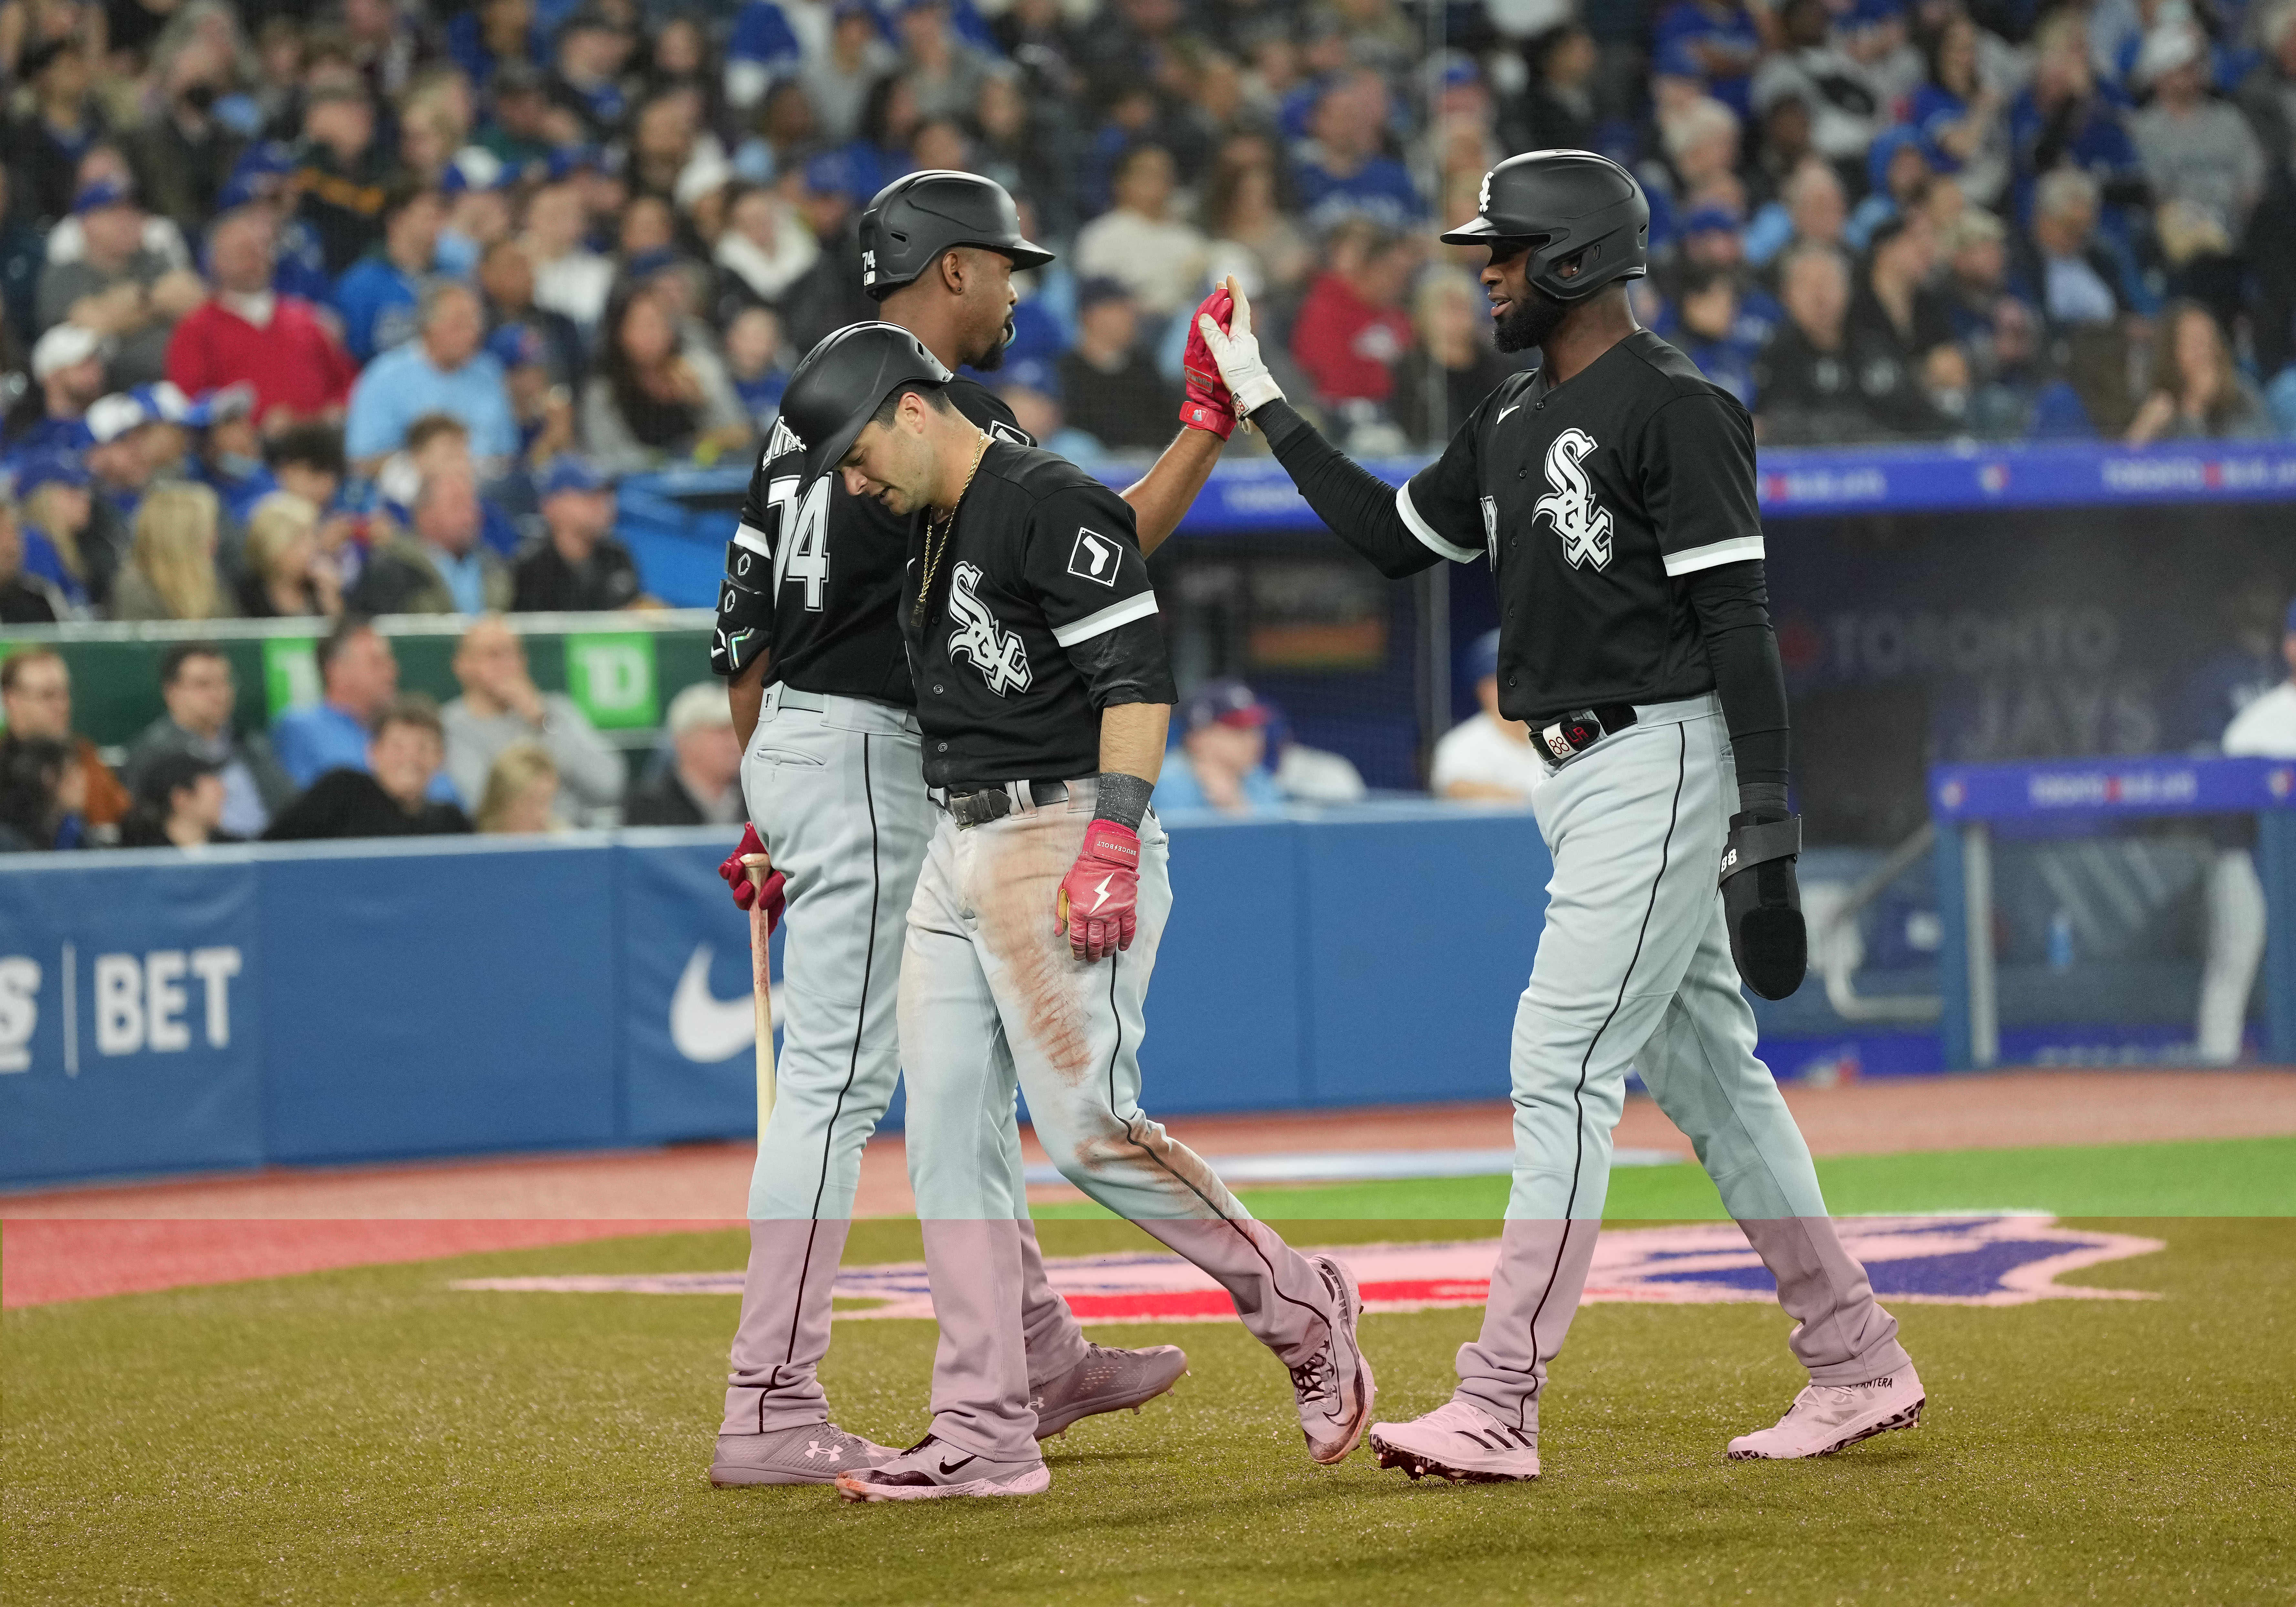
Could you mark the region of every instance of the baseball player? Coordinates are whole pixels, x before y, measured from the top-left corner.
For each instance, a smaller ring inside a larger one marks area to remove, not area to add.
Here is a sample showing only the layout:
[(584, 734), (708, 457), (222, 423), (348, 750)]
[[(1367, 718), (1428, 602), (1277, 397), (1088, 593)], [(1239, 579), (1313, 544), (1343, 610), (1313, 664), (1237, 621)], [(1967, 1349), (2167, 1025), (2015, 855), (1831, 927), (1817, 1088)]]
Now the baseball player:
[(1542, 349), (1541, 369), (1509, 377), (1471, 414), (1437, 462), (1393, 491), (1333, 450), (1284, 400), (1259, 353), (1241, 294), (1229, 331), (1199, 319), (1239, 413), (1259, 427), (1318, 516), (1391, 578), (1450, 561), (1489, 560), (1500, 603), (1499, 709), (1529, 724), (1547, 770), (1531, 801), (1554, 864), (1546, 928), (1516, 1016), (1511, 1056), (1517, 1150), (1507, 1218), (1480, 1337), (1460, 1350), (1453, 1398), (1418, 1420), (1373, 1426), (1381, 1464), (1458, 1480), (1535, 1479), (1538, 1396), (1580, 1297), (1595, 1244), (1625, 1078), (1632, 1065), (1693, 1145), (1798, 1322), (1789, 1342), (1811, 1380), (1776, 1426), (1730, 1440), (1730, 1458), (1819, 1455), (1918, 1420), (1924, 1395), (1896, 1331), (1828, 1218), (1807, 1148), (1755, 1045), (1755, 1023), (1738, 981), (1773, 999), (1793, 992), (1805, 969), (1805, 938), (1792, 871), (1800, 826), (1787, 810), (1787, 706), (1767, 608), (1748, 413), (1630, 315), (1624, 281), (1644, 274), (1648, 202), (1623, 167), (1589, 152), (1547, 150), (1511, 158), (1486, 176), (1477, 219), (1441, 238), (1490, 248), (1485, 283), (1501, 350)]
[(899, 990), (900, 1041), (908, 1091), (907, 1150), (939, 1324), (931, 1433), (899, 1457), (840, 1476), (840, 1492), (855, 1500), (1035, 1494), (1048, 1487), (1023, 1314), (1028, 1237), (1014, 1094), (1025, 1091), (1038, 1136), (1066, 1177), (1204, 1269), (1229, 1291), (1245, 1324), (1291, 1371), (1301, 1428), (1318, 1463), (1343, 1459), (1368, 1426), (1374, 1381), (1356, 1341), (1360, 1302), (1347, 1270), (1330, 1257), (1304, 1258), (1242, 1209), (1203, 1162), (1138, 1107), (1144, 998), (1171, 901), (1164, 835), (1147, 807), (1162, 756), (1174, 687), (1130, 506), (1059, 456), (995, 437), (956, 406), (948, 369), (906, 332), (877, 323), (835, 332), (800, 363), (784, 396), (783, 417), (804, 443), (807, 477), (827, 471), (911, 524), (909, 577), (898, 600), (936, 824), (910, 908)]
[[(750, 486), (721, 591), (711, 664), (729, 681), (752, 824), (722, 869), (745, 909), (753, 894), (743, 855), (770, 852), (769, 898), (786, 899), (786, 941), (777, 1100), (761, 1140), (749, 1209), (753, 1241), (725, 1414), (710, 1477), (718, 1485), (821, 1481), (893, 1454), (832, 1426), (816, 1372), (831, 1334), (832, 1287), (849, 1229), (861, 1149), (890, 1103), (898, 1071), (895, 1016), (903, 923), (933, 824), (922, 776), (912, 686), (895, 615), (907, 542), (906, 521), (847, 491), (835, 476), (808, 476), (800, 440), (783, 424), (775, 428)], [(1013, 273), (1052, 259), (1022, 235), (1013, 199), (996, 184), (969, 174), (926, 170), (888, 185), (860, 220), (865, 290), (945, 364), (993, 370), (1011, 336)], [(1082, 1416), (1136, 1406), (1169, 1388), (1186, 1368), (1177, 1347), (1130, 1351), (1090, 1345), (1046, 1281), (1033, 1236), (1023, 1230), (1021, 1308), (1038, 1434), (1054, 1435)], [(1152, 546), (1169, 532), (1203, 483), (1234, 420), (1212, 399), (1217, 377), (1184, 410), (1177, 440), (1127, 496)], [(947, 382), (946, 396), (971, 423), (1017, 446), (1033, 445), (993, 391), (963, 377)]]

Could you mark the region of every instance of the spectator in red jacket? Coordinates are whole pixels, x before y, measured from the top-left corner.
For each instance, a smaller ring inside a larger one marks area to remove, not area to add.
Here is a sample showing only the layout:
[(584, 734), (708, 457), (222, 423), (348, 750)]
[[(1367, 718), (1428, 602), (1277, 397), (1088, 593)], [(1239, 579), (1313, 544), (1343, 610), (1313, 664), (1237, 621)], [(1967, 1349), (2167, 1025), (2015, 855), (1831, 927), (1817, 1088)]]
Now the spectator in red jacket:
[(275, 245), (273, 223), (261, 209), (250, 207), (227, 214), (215, 224), (209, 241), (214, 294), (176, 326), (165, 358), (168, 379), (193, 396), (242, 381), (254, 387), (258, 423), (272, 427), (311, 417), (340, 418), (357, 373), (357, 365), (308, 303), (272, 290)]
[(1326, 244), (1328, 267), (1316, 278), (1302, 305), (1292, 332), (1292, 354), (1322, 400), (1332, 404), (1362, 399), (1384, 405), (1394, 389), (1394, 365), (1413, 342), (1412, 324), (1402, 304), (1420, 260), (1418, 242), (1364, 219), (1351, 219), (1333, 228)]

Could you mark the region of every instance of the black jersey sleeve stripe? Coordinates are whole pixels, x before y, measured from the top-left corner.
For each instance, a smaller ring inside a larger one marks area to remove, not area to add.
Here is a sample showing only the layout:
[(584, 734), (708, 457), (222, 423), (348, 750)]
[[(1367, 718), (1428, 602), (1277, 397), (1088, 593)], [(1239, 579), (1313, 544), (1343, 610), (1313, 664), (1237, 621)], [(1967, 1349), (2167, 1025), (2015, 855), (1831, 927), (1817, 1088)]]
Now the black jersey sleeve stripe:
[(1155, 614), (1159, 606), (1153, 591), (1147, 591), (1122, 600), (1088, 616), (1062, 626), (1054, 626), (1051, 630), (1056, 643), (1067, 649), (1132, 621)]
[(1420, 542), (1442, 557), (1462, 563), (1470, 562), (1482, 554), (1477, 550), (1451, 542), (1437, 532), (1419, 512), (1411, 498), (1410, 485), (1406, 483), (1396, 490), (1395, 505), (1398, 515), (1407, 529)]
[(1748, 561), (1762, 561), (1766, 556), (1763, 536), (1758, 531), (1751, 535), (1728, 537), (1687, 550), (1667, 553), (1663, 557), (1664, 570), (1669, 578), (1678, 578), (1720, 565)]

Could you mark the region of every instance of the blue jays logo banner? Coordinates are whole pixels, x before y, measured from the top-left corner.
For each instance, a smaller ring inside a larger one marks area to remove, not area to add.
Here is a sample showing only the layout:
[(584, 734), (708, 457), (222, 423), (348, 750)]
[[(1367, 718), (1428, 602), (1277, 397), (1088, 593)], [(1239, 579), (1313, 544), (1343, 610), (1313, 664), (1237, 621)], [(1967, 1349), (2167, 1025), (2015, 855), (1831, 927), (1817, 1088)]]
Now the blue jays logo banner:
[[(1839, 1224), (1844, 1243), (1866, 1267), (1876, 1295), (1887, 1302), (2011, 1307), (2049, 1299), (2148, 1300), (2151, 1292), (2096, 1288), (2059, 1281), (2102, 1264), (2162, 1250), (2161, 1240), (2060, 1226), (2049, 1216), (1992, 1216), (1845, 1218)], [(1734, 1224), (1605, 1230), (1600, 1235), (1584, 1299), (1587, 1301), (1686, 1304), (1775, 1301), (1776, 1286)], [(1210, 1278), (1180, 1258), (1159, 1251), (1046, 1259), (1048, 1277), (1082, 1322), (1201, 1322), (1235, 1319), (1230, 1298)], [(1354, 1271), (1369, 1311), (1406, 1311), (1484, 1304), (1500, 1245), (1496, 1238), (1459, 1242), (1361, 1244), (1333, 1247)], [(920, 1263), (845, 1267), (835, 1283), (839, 1320), (933, 1316), (924, 1267)], [(650, 1275), (572, 1275), (468, 1280), (455, 1288), (483, 1291), (739, 1294), (742, 1274), (737, 1271)]]

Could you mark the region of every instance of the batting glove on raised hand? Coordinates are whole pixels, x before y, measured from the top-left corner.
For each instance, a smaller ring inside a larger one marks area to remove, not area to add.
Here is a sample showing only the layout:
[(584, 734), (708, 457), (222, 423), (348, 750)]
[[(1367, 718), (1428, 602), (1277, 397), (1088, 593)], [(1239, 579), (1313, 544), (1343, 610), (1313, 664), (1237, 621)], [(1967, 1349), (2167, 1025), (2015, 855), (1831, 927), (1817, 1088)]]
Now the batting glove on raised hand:
[(1195, 320), (1195, 328), (1211, 355), (1233, 399), (1236, 415), (1246, 418), (1261, 406), (1284, 397), (1261, 355), (1252, 328), (1248, 299), (1232, 275), (1225, 283), (1233, 302), (1232, 318), (1226, 328), (1201, 309)]
[(763, 865), (770, 870), (770, 858), (753, 824), (745, 824), (743, 835), (734, 851), (718, 866), (718, 873), (727, 883), (734, 901), (745, 914), (761, 903), (767, 913), (768, 933), (777, 925), (785, 910), (786, 877), (776, 869), (760, 881), (752, 875), (752, 866)]
[(1111, 820), (1095, 819), (1088, 824), (1080, 854), (1060, 886), (1056, 910), (1057, 930), (1066, 930), (1074, 957), (1094, 963), (1129, 947), (1136, 930), (1140, 841), (1136, 832)]
[[(1214, 433), (1225, 440), (1229, 439), (1237, 422), (1234, 401), (1202, 333), (1192, 320), (1184, 354), (1185, 393), (1178, 418), (1184, 425)], [(1233, 317), (1234, 300), (1225, 286), (1214, 290), (1198, 307), (1197, 317), (1208, 317), (1225, 330)]]

